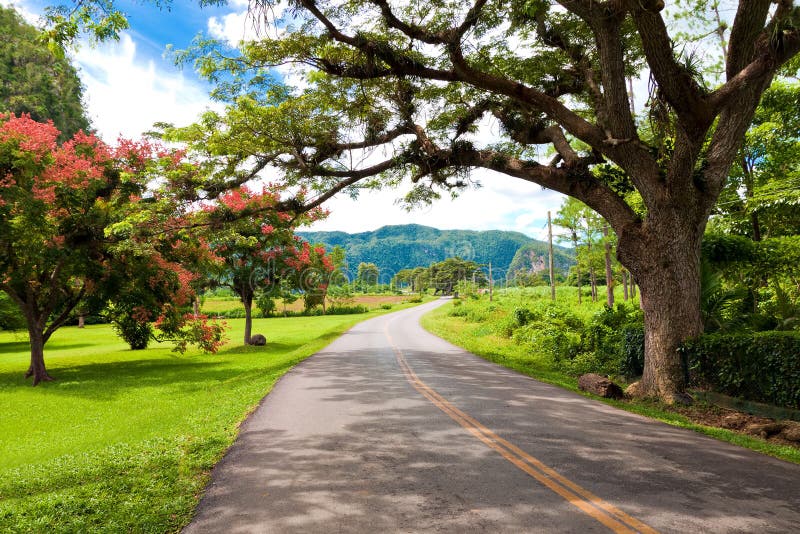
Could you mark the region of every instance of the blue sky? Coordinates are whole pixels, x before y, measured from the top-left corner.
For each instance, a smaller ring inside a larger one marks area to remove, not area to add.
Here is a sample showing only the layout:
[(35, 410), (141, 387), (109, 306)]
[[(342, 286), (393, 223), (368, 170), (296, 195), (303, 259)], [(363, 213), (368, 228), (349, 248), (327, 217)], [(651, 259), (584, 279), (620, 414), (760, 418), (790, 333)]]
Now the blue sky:
[[(120, 135), (136, 138), (158, 121), (187, 124), (206, 108), (220, 106), (208, 98), (209, 87), (188, 68), (179, 70), (165, 54), (167, 44), (179, 49), (186, 48), (199, 32), (235, 43), (251, 32), (246, 16), (247, 0), (234, 0), (226, 6), (201, 8), (191, 0), (174, 0), (170, 9), (160, 10), (149, 3), (126, 0), (117, 5), (128, 14), (131, 28), (122, 35), (119, 42), (92, 46), (84, 42), (73, 55), (85, 86), (86, 103), (94, 126), (107, 141), (112, 142)], [(327, 205), (332, 215), (326, 220), (314, 224), (313, 230), (339, 230), (353, 232), (375, 229), (385, 224), (417, 223), (441, 228), (482, 230), (495, 229), (519, 231), (536, 238), (545, 238), (547, 210), (556, 212), (564, 197), (535, 185), (485, 171), (474, 173), (483, 186), (478, 190), (464, 192), (457, 200), (442, 199), (429, 208), (407, 213), (394, 203), (403, 191), (384, 191), (365, 194), (355, 201), (348, 198), (334, 199)], [(4, 4), (14, 4), (29, 20), (34, 21), (48, 2), (39, 0), (0, 0)]]

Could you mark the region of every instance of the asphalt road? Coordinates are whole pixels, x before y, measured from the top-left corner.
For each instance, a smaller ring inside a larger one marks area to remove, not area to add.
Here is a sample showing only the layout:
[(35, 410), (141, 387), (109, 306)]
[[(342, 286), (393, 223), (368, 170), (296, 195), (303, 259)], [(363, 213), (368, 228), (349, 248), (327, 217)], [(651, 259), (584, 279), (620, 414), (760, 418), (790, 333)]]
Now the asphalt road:
[(366, 321), (284, 376), (243, 426), (238, 440), (216, 468), (187, 533), (446, 532), (800, 532), (800, 467), (613, 408), (491, 364), (424, 331), (418, 324), (419, 317), (440, 303), (432, 303)]

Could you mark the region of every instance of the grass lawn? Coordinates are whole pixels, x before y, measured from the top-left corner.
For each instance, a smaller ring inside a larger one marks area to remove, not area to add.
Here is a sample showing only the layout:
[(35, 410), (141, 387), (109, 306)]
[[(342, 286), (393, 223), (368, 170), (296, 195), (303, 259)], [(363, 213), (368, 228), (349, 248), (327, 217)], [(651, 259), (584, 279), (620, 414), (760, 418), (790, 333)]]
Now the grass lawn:
[(388, 311), (381, 310), (359, 315), (259, 319), (254, 321), (254, 332), (266, 334), (267, 347), (241, 347), (243, 320), (229, 320), (228, 344), (216, 356), (194, 352), (183, 355), (172, 354), (170, 345), (155, 345), (144, 351), (132, 351), (118, 340), (109, 326), (67, 327), (57, 331), (45, 349), (46, 365), (57, 381), (32, 388), (23, 378), (29, 357), (25, 336), (0, 331), (0, 532), (175, 532), (188, 522), (210, 471), (236, 436), (238, 425), (289, 368), (328, 344), (355, 323)]
[[(423, 317), (422, 324), (426, 329), (450, 342), (486, 359), (540, 380), (586, 395), (578, 389), (576, 377), (560, 372), (546, 354), (538, 353), (523, 345), (518, 344), (511, 339), (497, 334), (493, 323), (503, 318), (508, 310), (521, 303), (521, 296), (510, 292), (505, 296), (501, 294), (497, 303), (481, 302), (478, 309), (486, 312), (477, 320), (469, 321), (462, 317), (448, 316), (454, 304), (449, 303), (434, 310)], [(800, 449), (772, 443), (725, 429), (706, 426), (694, 423), (688, 418), (657, 403), (641, 401), (617, 401), (602, 399), (606, 403), (677, 426), (700, 432), (710, 436), (796, 463), (800, 463)], [(604, 292), (599, 303), (586, 303), (582, 309), (577, 309), (577, 298), (573, 304), (578, 313), (592, 313), (601, 308), (604, 301)], [(535, 288), (526, 298), (549, 298), (548, 288)], [(574, 288), (559, 288), (558, 300), (570, 302)]]

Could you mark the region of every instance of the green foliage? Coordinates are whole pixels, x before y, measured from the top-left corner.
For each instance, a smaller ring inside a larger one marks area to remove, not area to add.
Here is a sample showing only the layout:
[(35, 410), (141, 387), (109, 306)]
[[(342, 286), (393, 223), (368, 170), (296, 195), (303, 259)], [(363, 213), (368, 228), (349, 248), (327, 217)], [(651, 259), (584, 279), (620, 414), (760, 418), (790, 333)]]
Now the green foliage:
[(275, 313), (277, 306), (276, 302), (272, 295), (266, 292), (262, 292), (256, 300), (256, 305), (261, 314), (262, 317), (268, 317)]
[(21, 316), (18, 306), (4, 293), (0, 292), (0, 330), (18, 330), (25, 327), (25, 323)]
[[(619, 303), (614, 310), (605, 305), (602, 310), (594, 315), (586, 326), (581, 339), (581, 352), (592, 356), (585, 358), (587, 368), (578, 372), (596, 372), (602, 374), (618, 374), (628, 367), (628, 353), (635, 348), (626, 345), (626, 328), (632, 326), (638, 328), (642, 327), (643, 317), (641, 311), (636, 307), (627, 306)], [(644, 347), (643, 342), (641, 348), (643, 354)]]
[(620, 369), (620, 373), (624, 376), (629, 377), (637, 377), (642, 375), (644, 368), (644, 347), (645, 335), (643, 325), (628, 324), (623, 327), (622, 334), (622, 361)]
[(576, 306), (573, 288), (561, 287), (559, 299), (554, 302), (549, 299), (549, 288), (499, 290), (492, 303), (485, 297), (455, 302), (447, 311), (447, 316), (461, 318), (468, 323), (485, 324), (489, 330), (501, 338), (510, 339), (542, 361), (549, 361), (552, 368), (571, 375), (593, 372), (610, 375), (623, 374), (630, 376), (641, 374), (643, 359), (643, 316), (637, 305), (619, 304), (613, 309), (597, 303), (586, 302), (582, 307)]
[(377, 285), (379, 281), (380, 269), (375, 263), (360, 262), (358, 265), (356, 278), (360, 286), (363, 288), (369, 287)]
[(153, 335), (153, 331), (151, 325), (147, 322), (141, 322), (128, 315), (116, 319), (113, 324), (115, 332), (130, 346), (131, 350), (141, 350), (146, 349)]
[(717, 334), (703, 335), (682, 345), (681, 352), (688, 362), (692, 380), (699, 385), (709, 385), (720, 392), (731, 396), (793, 408), (800, 408), (800, 334), (793, 332), (759, 332), (751, 334)]
[(13, 8), (0, 6), (0, 35), (4, 35), (0, 44), (0, 112), (27, 113), (34, 120), (41, 122), (52, 120), (61, 133), (60, 140), (64, 141), (79, 131), (89, 129), (89, 123), (84, 112), (82, 98), (82, 87), (76, 71), (66, 58), (56, 55), (42, 42), (40, 33), (37, 29), (23, 21)]

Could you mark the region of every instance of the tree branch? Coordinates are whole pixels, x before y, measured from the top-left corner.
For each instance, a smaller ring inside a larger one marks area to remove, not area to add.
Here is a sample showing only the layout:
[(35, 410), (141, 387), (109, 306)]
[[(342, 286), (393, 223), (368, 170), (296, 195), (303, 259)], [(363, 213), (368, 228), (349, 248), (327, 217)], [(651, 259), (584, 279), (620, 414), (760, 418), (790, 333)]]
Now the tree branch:
[(647, 62), (660, 89), (684, 126), (685, 130), (694, 138), (704, 135), (713, 120), (710, 108), (705, 102), (703, 91), (697, 83), (693, 75), (677, 62), (673, 54), (673, 43), (669, 36), (664, 22), (659, 12), (665, 6), (661, 0), (629, 0), (628, 5), (641, 38)]
[(733, 78), (752, 61), (755, 51), (754, 44), (759, 36), (763, 32), (772, 0), (739, 0), (738, 6), (731, 30), (728, 45), (728, 58), (726, 66), (726, 72), (728, 80)]

